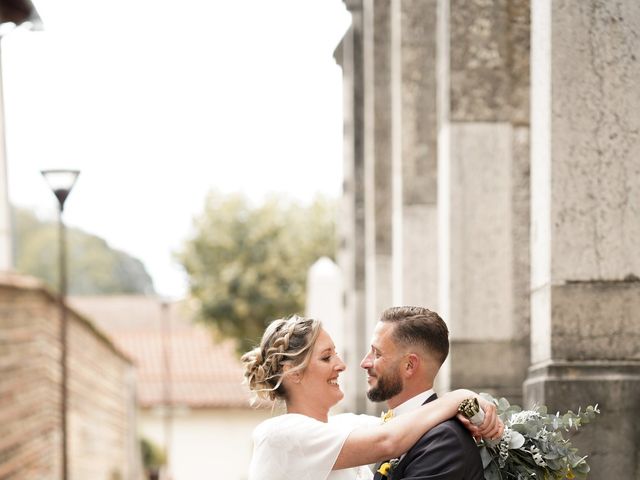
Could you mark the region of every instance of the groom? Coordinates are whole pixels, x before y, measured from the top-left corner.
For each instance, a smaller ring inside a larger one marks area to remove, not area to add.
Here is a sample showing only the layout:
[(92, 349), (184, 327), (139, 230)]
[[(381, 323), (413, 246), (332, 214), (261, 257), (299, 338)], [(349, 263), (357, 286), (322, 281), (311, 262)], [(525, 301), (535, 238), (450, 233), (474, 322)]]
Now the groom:
[[(437, 398), (433, 390), (434, 380), (449, 351), (448, 330), (446, 325), (437, 313), (421, 307), (393, 307), (384, 311), (374, 331), (370, 350), (359, 365), (367, 371), (369, 388), (367, 394), (370, 400), (376, 402), (386, 401), (395, 417)], [(483, 467), (478, 448), (468, 430), (455, 418), (444, 422), (427, 432), (392, 468), (390, 476), (393, 480), (408, 478), (415, 480), (483, 480)], [(376, 472), (374, 480), (386, 478)]]

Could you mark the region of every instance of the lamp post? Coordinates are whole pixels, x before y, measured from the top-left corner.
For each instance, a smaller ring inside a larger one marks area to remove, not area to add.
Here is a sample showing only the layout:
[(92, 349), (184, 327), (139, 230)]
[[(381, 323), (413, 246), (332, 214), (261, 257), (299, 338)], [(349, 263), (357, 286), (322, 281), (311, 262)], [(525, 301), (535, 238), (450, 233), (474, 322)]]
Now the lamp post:
[(172, 386), (171, 382), (172, 378), (171, 365), (171, 324), (170, 307), (167, 301), (161, 301), (162, 327), (162, 351), (164, 371), (163, 372), (163, 389), (164, 421), (163, 428), (164, 444), (165, 462), (164, 466), (161, 470), (160, 479), (170, 479), (172, 432)]
[(62, 480), (68, 480), (68, 453), (67, 430), (67, 314), (65, 304), (65, 299), (67, 291), (66, 235), (63, 217), (64, 204), (75, 183), (80, 172), (76, 170), (67, 170), (57, 169), (55, 170), (42, 170), (42, 174), (58, 200), (59, 208), (58, 224), (59, 230), (59, 279), (58, 298), (60, 321), (60, 357), (61, 377), (60, 388), (61, 402), (60, 407), (61, 427)]

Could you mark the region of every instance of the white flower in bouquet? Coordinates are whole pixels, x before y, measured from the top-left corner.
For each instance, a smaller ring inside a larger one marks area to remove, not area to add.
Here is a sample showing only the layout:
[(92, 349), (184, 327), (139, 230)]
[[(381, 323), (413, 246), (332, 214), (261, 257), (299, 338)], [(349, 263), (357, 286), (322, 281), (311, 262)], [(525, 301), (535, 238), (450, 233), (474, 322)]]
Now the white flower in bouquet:
[[(497, 400), (487, 394), (481, 394), (485, 399), (494, 403), (497, 408), (497, 412), (505, 426), (504, 434), (499, 441), (483, 441), (479, 445), (483, 462), (485, 480), (504, 480), (508, 479), (521, 480), (533, 479), (540, 480), (556, 480), (578, 478), (585, 478), (590, 469), (584, 456), (580, 456), (569, 440), (564, 438), (563, 433), (575, 431), (594, 418), (596, 414), (600, 413), (597, 407), (589, 406), (583, 412), (580, 408), (577, 413), (569, 411), (563, 415), (547, 413), (546, 407), (539, 406), (529, 410), (522, 410), (518, 405), (512, 405), (504, 398)], [(469, 399), (461, 403), (459, 411), (474, 423), (483, 416), (475, 399)]]

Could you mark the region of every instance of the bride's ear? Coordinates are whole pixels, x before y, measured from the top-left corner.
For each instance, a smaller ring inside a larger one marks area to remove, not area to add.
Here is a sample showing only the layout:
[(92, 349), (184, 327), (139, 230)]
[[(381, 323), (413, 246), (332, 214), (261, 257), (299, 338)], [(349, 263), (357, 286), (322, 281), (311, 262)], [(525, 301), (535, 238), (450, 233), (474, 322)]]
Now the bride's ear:
[(295, 384), (299, 384), (302, 378), (302, 373), (298, 370), (291, 371), (293, 367), (289, 364), (285, 364), (283, 367), (283, 374), (284, 378), (290, 382)]

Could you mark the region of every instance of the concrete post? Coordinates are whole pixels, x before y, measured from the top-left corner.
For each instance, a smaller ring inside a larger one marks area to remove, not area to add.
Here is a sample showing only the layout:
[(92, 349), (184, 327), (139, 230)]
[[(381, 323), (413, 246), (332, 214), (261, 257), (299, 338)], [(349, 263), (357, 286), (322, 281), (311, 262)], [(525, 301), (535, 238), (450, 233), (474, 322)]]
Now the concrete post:
[(363, 412), (366, 408), (366, 383), (362, 381), (362, 374), (358, 366), (366, 351), (365, 334), (367, 330), (365, 306), (365, 252), (364, 153), (363, 44), (363, 21), (362, 0), (346, 0), (345, 3), (352, 16), (352, 24), (335, 52), (335, 56), (343, 71), (344, 123), (344, 180), (340, 227), (341, 246), (338, 255), (338, 263), (343, 273), (344, 289), (345, 329), (344, 333), (345, 351), (345, 362), (349, 366), (344, 375), (346, 384), (352, 387), (345, 392), (344, 406), (349, 411)]
[(392, 206), (391, 133), (391, 35), (390, 0), (364, 0), (364, 94), (365, 116), (364, 120), (365, 136), (365, 207), (366, 253), (366, 309), (367, 329), (364, 333), (366, 345), (372, 336), (372, 332), (381, 312), (392, 304), (392, 277), (391, 273), (392, 253)]
[(440, 272), (439, 279), (440, 311), (451, 330), (452, 346), (450, 358), (451, 386), (472, 388), (507, 397), (518, 404), (522, 398), (521, 387), (528, 366), (529, 288), (529, 171), (528, 139), (529, 85), (528, 60), (529, 0), (489, 0), (480, 2), (465, 0), (440, 0), (438, 11), (439, 72), (438, 77), (439, 113), (439, 155)]
[(640, 429), (636, 420), (640, 405), (640, 264), (638, 241), (640, 237), (640, 63), (640, 3), (634, 0), (604, 2), (593, 0), (532, 0), (532, 85), (531, 192), (532, 220), (531, 367), (525, 387), (526, 401), (546, 404), (553, 410), (573, 409), (598, 402), (603, 414), (576, 437), (574, 443), (590, 456), (591, 478), (617, 478), (640, 479)]
[(437, 310), (437, 162), (436, 89), (436, 0), (414, 0), (406, 1), (392, 0), (391, 7), (392, 50), (391, 56), (392, 70), (391, 76), (392, 126), (393, 224), (393, 305), (410, 304), (423, 306)]

